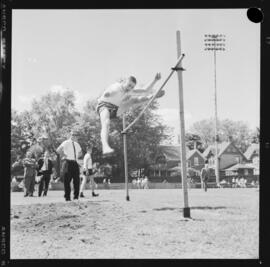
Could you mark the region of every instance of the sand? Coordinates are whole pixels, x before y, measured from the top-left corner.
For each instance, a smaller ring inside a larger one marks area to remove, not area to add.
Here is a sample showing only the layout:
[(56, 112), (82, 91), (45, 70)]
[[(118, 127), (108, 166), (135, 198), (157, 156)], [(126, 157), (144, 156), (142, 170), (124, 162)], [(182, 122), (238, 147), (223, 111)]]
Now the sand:
[(85, 191), (86, 198), (82, 198), (78, 201), (64, 202), (63, 191), (49, 191), (47, 197), (23, 197), (23, 192), (11, 192), (11, 248), (10, 255), (11, 259), (123, 259), (149, 259), (187, 259), (207, 258), (220, 259), (257, 259), (259, 254), (259, 190), (255, 188), (237, 189), (227, 188), (223, 189), (209, 189), (207, 193), (199, 189), (190, 189), (188, 193), (191, 218), (183, 218), (183, 193), (181, 189), (156, 189), (142, 190), (134, 189), (129, 191), (130, 201), (125, 201), (125, 190), (98, 190), (99, 197), (93, 198), (90, 191)]

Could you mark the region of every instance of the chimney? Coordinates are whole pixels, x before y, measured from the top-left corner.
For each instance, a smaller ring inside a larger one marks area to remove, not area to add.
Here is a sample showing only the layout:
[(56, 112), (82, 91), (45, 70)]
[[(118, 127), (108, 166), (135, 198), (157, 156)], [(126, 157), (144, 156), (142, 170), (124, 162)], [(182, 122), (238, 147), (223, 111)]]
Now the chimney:
[(233, 142), (233, 138), (231, 134), (230, 136), (229, 134), (228, 139), (229, 142)]

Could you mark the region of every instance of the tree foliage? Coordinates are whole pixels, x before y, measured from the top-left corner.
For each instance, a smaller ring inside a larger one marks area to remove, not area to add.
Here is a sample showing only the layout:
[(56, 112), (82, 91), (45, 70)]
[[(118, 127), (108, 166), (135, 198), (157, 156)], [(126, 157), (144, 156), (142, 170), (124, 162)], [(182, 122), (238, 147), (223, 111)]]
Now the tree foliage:
[[(252, 132), (246, 123), (242, 121), (235, 121), (226, 119), (224, 120), (218, 120), (218, 132), (219, 142), (226, 141), (230, 140), (231, 137), (235, 144), (243, 153), (244, 153), (252, 141)], [(190, 131), (195, 134), (199, 135), (201, 138), (205, 148), (210, 144), (214, 142), (215, 138), (215, 130), (214, 132), (215, 126), (214, 119), (210, 119), (206, 120), (203, 120), (196, 122), (191, 126)]]
[(186, 145), (190, 150), (197, 149), (201, 152), (203, 152), (204, 148), (203, 150), (203, 142), (200, 136), (200, 135), (187, 132), (185, 136)]
[[(35, 99), (30, 110), (19, 113), (12, 109), (11, 134), (11, 164), (19, 156), (23, 156), (28, 148), (34, 144), (40, 136), (45, 135), (48, 137), (47, 147), (53, 151), (67, 138), (70, 130), (75, 128), (79, 131), (80, 135), (78, 140), (84, 152), (86, 152), (86, 147), (88, 143), (94, 147), (93, 152), (93, 160), (102, 163), (108, 163), (118, 168), (120, 177), (124, 177), (123, 137), (121, 133), (123, 129), (123, 125), (122, 116), (111, 121), (111, 127), (109, 141), (115, 152), (112, 157), (104, 159), (102, 155), (100, 136), (100, 120), (96, 110), (97, 100), (88, 100), (81, 113), (75, 109), (75, 96), (72, 90), (66, 90), (62, 92), (50, 92), (45, 94), (39, 99)], [(160, 144), (166, 140), (170, 140), (169, 132), (169, 128), (163, 124), (161, 118), (154, 112), (158, 107), (157, 102), (153, 102), (145, 113), (131, 128), (127, 134), (128, 165), (131, 172), (136, 169), (147, 169), (152, 162)], [(229, 137), (233, 138), (237, 146), (244, 152), (251, 142), (259, 142), (259, 129), (252, 132), (248, 127), (246, 123), (241, 121), (234, 121), (226, 119), (218, 122), (219, 135), (220, 141), (227, 141)], [(186, 136), (186, 143), (189, 149), (193, 149), (196, 142), (196, 148), (202, 152), (208, 145), (213, 143), (214, 139), (214, 119), (208, 119), (199, 121), (193, 124)], [(126, 126), (130, 124), (138, 115), (142, 108), (135, 108), (126, 113)]]
[[(12, 144), (13, 148), (18, 148), (21, 140), (27, 141), (30, 145), (36, 144), (36, 140), (44, 134), (48, 139), (48, 148), (55, 151), (62, 141), (66, 139), (71, 129), (77, 129), (80, 134), (78, 140), (84, 152), (86, 152), (86, 147), (88, 143), (94, 147), (93, 160), (101, 163), (109, 163), (123, 170), (123, 140), (121, 132), (123, 131), (122, 118), (119, 117), (111, 121), (111, 127), (110, 144), (115, 150), (115, 156), (105, 159), (102, 156), (100, 133), (101, 126), (99, 117), (96, 111), (96, 100), (88, 100), (81, 113), (75, 109), (75, 97), (72, 91), (67, 90), (61, 93), (59, 92), (50, 92), (44, 95), (39, 99), (35, 99), (32, 103), (31, 110), (20, 113), (13, 111), (12, 136)], [(151, 157), (155, 152), (159, 144), (169, 136), (166, 133), (166, 126), (162, 125), (158, 116), (152, 112), (157, 108), (157, 104), (153, 103), (146, 112), (131, 129), (128, 133), (127, 139), (128, 149), (128, 162), (130, 171), (137, 168), (146, 168), (151, 162)], [(138, 115), (141, 110), (140, 107), (129, 111), (126, 115), (126, 121), (127, 125), (133, 121)], [(119, 174), (124, 177), (123, 171)], [(21, 154), (25, 153), (22, 150)]]

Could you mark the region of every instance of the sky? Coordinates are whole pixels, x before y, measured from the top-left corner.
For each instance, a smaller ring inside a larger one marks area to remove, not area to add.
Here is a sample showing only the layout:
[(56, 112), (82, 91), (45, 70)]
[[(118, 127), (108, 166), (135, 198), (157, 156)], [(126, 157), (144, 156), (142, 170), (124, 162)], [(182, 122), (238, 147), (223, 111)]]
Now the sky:
[[(138, 86), (143, 85), (151, 81), (157, 72), (161, 72), (162, 78), (156, 85), (157, 90), (167, 77), (177, 60), (176, 31), (181, 31), (181, 52), (185, 54), (182, 65), (187, 70), (183, 72), (183, 86), (185, 127), (187, 131), (193, 123), (197, 121), (214, 117), (214, 57), (213, 52), (205, 51), (204, 34), (226, 34), (226, 50), (217, 52), (216, 62), (217, 102), (218, 119), (227, 119), (246, 122), (251, 129), (260, 126), (260, 25), (248, 20), (245, 9), (133, 9), (89, 10), (12, 10), (12, 108), (18, 111), (30, 109), (33, 98), (38, 99), (49, 91), (62, 91), (67, 88), (75, 91), (76, 101), (76, 106), (80, 111), (88, 100), (97, 98), (106, 87), (120, 78), (132, 75), (137, 78)], [(159, 106), (158, 113), (169, 126), (173, 127), (176, 135), (179, 131), (179, 113), (178, 80), (175, 73), (165, 87), (166, 94), (158, 100)]]

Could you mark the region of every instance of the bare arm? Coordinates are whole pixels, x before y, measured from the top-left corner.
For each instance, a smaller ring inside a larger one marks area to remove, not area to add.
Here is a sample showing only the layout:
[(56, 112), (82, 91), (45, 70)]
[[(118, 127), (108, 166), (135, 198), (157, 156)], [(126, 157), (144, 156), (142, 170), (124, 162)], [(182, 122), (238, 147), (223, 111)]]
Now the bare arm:
[(133, 92), (136, 93), (150, 93), (152, 91), (153, 87), (156, 83), (157, 81), (161, 79), (161, 74), (159, 73), (157, 73), (154, 78), (153, 81), (152, 81), (143, 88), (141, 89), (134, 89)]
[[(119, 108), (118, 113), (120, 115), (127, 111), (131, 108), (136, 108), (147, 104), (153, 96), (155, 94), (148, 94), (150, 95), (142, 96), (130, 96), (126, 97), (122, 103)], [(161, 90), (156, 97), (158, 98), (164, 95), (164, 90)]]

